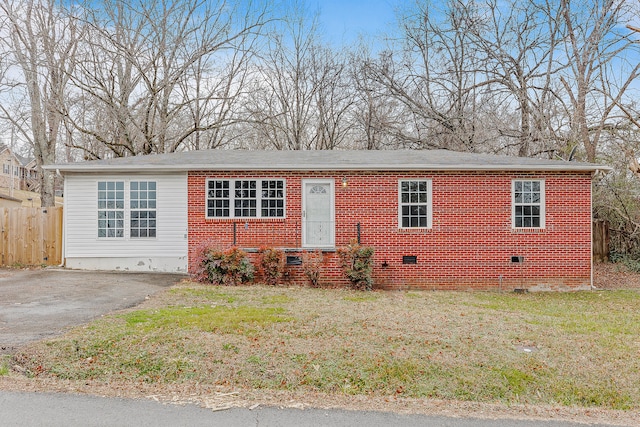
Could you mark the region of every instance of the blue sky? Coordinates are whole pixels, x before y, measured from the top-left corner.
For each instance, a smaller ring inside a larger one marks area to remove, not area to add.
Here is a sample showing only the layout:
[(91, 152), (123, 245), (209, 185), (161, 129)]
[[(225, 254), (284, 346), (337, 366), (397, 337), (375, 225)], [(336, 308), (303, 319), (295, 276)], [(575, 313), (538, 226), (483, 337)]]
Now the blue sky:
[(310, 0), (309, 7), (318, 9), (321, 29), (328, 41), (335, 44), (350, 44), (358, 40), (359, 34), (372, 37), (391, 31), (395, 24), (395, 10), (399, 0), (316, 0), (315, 4)]

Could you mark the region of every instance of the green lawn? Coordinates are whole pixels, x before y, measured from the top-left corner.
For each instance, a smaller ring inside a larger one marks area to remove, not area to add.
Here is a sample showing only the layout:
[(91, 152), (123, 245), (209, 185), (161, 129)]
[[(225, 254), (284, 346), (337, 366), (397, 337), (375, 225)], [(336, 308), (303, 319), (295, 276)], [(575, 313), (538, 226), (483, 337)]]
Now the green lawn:
[(134, 310), (102, 318), (63, 337), (30, 345), (15, 356), (14, 362), (26, 368), (29, 375), (81, 380), (146, 382), (159, 384), (194, 383), (243, 388), (303, 391), (310, 390), (333, 394), (422, 397), (488, 402), (591, 406), (613, 409), (640, 409), (640, 293), (633, 291), (606, 291), (528, 294), (469, 292), (382, 292), (362, 293), (353, 291), (299, 288), (241, 287), (211, 287), (195, 284), (180, 284)]

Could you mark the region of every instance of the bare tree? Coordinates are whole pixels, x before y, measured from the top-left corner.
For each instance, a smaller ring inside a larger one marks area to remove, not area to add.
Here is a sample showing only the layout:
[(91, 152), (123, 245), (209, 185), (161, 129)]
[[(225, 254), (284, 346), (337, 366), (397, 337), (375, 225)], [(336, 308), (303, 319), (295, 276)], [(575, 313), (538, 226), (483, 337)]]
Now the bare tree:
[(402, 44), (384, 52), (376, 59), (365, 60), (363, 64), (364, 78), (370, 81), (366, 85), (370, 91), (367, 97), (385, 97), (395, 102), (400, 109), (396, 111), (396, 116), (405, 120), (391, 120), (394, 126), (386, 130), (395, 137), (399, 146), (421, 148), (446, 148), (473, 151), (478, 147), (477, 123), (473, 120), (478, 116), (473, 112), (478, 108), (476, 86), (477, 54), (474, 50), (471, 35), (476, 24), (475, 2), (450, 1), (442, 8), (432, 2), (421, 2), (400, 17), (400, 24), (403, 35)]
[(355, 98), (355, 89), (350, 78), (346, 55), (338, 53), (328, 47), (318, 46), (312, 51), (311, 62), (311, 79), (315, 88), (313, 104), (316, 110), (317, 118), (317, 133), (315, 149), (334, 149), (342, 146), (346, 147), (350, 145), (348, 139), (351, 135), (354, 124), (352, 115)]
[[(0, 107), (4, 118), (10, 121), (24, 139), (28, 141), (32, 147), (38, 168), (55, 162), (60, 129), (64, 118), (63, 112), (69, 77), (74, 71), (79, 40), (83, 37), (83, 28), (78, 19), (65, 11), (61, 4), (54, 0), (33, 0), (23, 1), (3, 0), (0, 4), (3, 22), (3, 30), (8, 35), (0, 42), (9, 54), (9, 60), (15, 72), (6, 74), (2, 84), (10, 87), (14, 96), (23, 96), (22, 101), (9, 106), (3, 103)], [(54, 172), (40, 170), (39, 176), (42, 207), (55, 205)]]
[(257, 64), (258, 73), (255, 80), (255, 92), (247, 103), (247, 112), (256, 140), (260, 146), (278, 149), (329, 149), (349, 145), (353, 126), (352, 109), (355, 97), (355, 89), (351, 83), (346, 53), (339, 53), (321, 42), (316, 14), (309, 13), (304, 1), (291, 3), (282, 20), (274, 24), (270, 32), (268, 48)]
[[(257, 8), (250, 4), (230, 4), (223, 0), (215, 2), (196, 0), (177, 2), (122, 0), (105, 0), (100, 10), (91, 16), (92, 36), (85, 49), (80, 71), (73, 76), (73, 82), (81, 94), (77, 108), (90, 114), (89, 118), (75, 110), (73, 124), (75, 128), (106, 146), (117, 156), (171, 152), (187, 148), (212, 147), (220, 144), (220, 129), (233, 122), (231, 115), (235, 101), (243, 88), (248, 60), (255, 52), (253, 47), (267, 18), (266, 2)], [(201, 137), (207, 133), (208, 142), (202, 144)], [(80, 145), (82, 149), (91, 150), (86, 145)], [(99, 153), (91, 153), (90, 157), (98, 157)]]
[[(516, 147), (515, 153), (522, 157), (554, 151), (554, 128), (549, 119), (554, 105), (552, 79), (563, 67), (556, 58), (560, 41), (559, 12), (549, 2), (512, 0), (507, 3), (489, 0), (478, 7), (483, 18), (476, 21), (480, 23), (471, 27), (471, 37), (479, 56), (477, 73), (480, 77), (476, 88), (484, 88), (484, 92), (489, 95), (494, 106), (491, 111), (501, 111), (495, 107), (503, 104), (514, 113), (506, 115), (510, 120), (504, 121), (497, 115), (487, 124), (495, 126), (505, 145)], [(516, 112), (519, 117), (513, 119)]]
[(615, 117), (621, 115), (618, 107), (624, 103), (625, 93), (640, 74), (640, 62), (630, 64), (624, 61), (623, 54), (630, 50), (638, 51), (638, 45), (631, 40), (629, 31), (619, 27), (630, 16), (629, 2), (622, 0), (593, 0), (587, 8), (583, 3), (574, 4), (569, 0), (560, 0), (560, 5), (565, 35), (565, 54), (569, 65), (568, 70), (561, 78), (566, 94), (565, 108), (570, 118), (571, 138), (584, 148), (586, 160), (595, 162), (603, 133), (608, 128), (615, 125)]
[(266, 146), (278, 149), (300, 150), (313, 148), (317, 141), (317, 130), (315, 126), (315, 112), (312, 106), (318, 87), (318, 82), (313, 79), (312, 58), (318, 42), (317, 29), (317, 16), (310, 17), (303, 2), (294, 2), (287, 11), (283, 20), (274, 25), (269, 32), (269, 43), (265, 54), (258, 64), (259, 76), (255, 83), (255, 96), (248, 106), (250, 116), (255, 130)]
[(366, 71), (372, 61), (371, 47), (362, 39), (359, 44), (350, 54), (349, 67), (349, 80), (355, 91), (354, 103), (351, 116), (352, 126), (351, 138), (353, 147), (361, 149), (374, 150), (394, 147), (395, 139), (389, 130), (400, 127), (405, 120), (397, 113), (403, 110), (396, 100), (388, 96), (382, 85), (370, 77)]
[(193, 128), (194, 132), (185, 138), (183, 144), (186, 149), (208, 149), (217, 148), (227, 145), (237, 136), (230, 130), (244, 120), (243, 115), (242, 100), (246, 98), (249, 87), (249, 82), (252, 76), (251, 60), (258, 50), (259, 39), (251, 33), (242, 34), (234, 44), (235, 48), (229, 50), (223, 58), (199, 58), (191, 67), (190, 73), (191, 77), (182, 80), (180, 84), (181, 98), (191, 100), (186, 105), (186, 113), (182, 120), (186, 129)]

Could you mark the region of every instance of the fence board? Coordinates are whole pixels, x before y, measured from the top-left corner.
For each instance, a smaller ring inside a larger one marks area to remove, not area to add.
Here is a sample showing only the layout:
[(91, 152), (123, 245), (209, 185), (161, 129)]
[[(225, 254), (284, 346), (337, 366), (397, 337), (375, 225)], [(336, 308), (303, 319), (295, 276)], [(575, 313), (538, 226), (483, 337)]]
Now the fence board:
[(0, 231), (2, 235), (0, 239), (1, 265), (40, 265), (44, 264), (51, 265), (61, 264), (62, 260), (62, 207), (39, 208), (20, 207), (18, 208), (1, 208), (0, 221)]
[(601, 220), (597, 220), (593, 222), (593, 258), (595, 262), (607, 262), (609, 258), (609, 225), (607, 221)]

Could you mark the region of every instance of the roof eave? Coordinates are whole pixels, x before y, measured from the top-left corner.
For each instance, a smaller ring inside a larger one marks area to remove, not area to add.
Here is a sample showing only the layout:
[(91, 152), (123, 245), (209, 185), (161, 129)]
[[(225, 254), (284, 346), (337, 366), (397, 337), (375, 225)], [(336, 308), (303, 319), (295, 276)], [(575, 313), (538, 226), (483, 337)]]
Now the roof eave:
[(360, 171), (364, 170), (377, 171), (495, 171), (532, 172), (594, 172), (601, 171), (607, 173), (613, 169), (609, 167), (600, 165), (575, 166), (569, 167), (562, 165), (456, 165), (427, 164), (423, 165), (395, 165), (381, 164), (359, 165), (339, 165), (323, 164), (299, 166), (295, 165), (257, 165), (235, 164), (215, 165), (207, 164), (184, 166), (186, 165), (129, 165), (113, 166), (109, 165), (99, 166), (93, 165), (89, 167), (81, 164), (71, 164), (67, 165), (46, 165), (43, 169), (56, 171), (62, 173), (67, 172), (108, 173), (131, 172), (135, 171), (142, 172), (177, 172), (200, 171), (295, 171)]
[(178, 165), (165, 165), (161, 166), (151, 165), (125, 165), (113, 166), (107, 165), (97, 166), (93, 165), (89, 167), (78, 164), (71, 164), (69, 165), (47, 165), (42, 167), (42, 169), (55, 171), (57, 173), (75, 172), (94, 173), (116, 173), (125, 172), (129, 173), (136, 172), (187, 172), (190, 170), (194, 170), (192, 168)]

